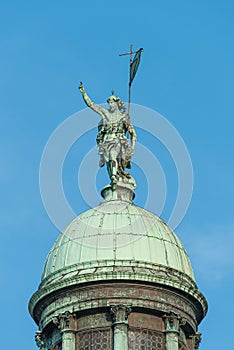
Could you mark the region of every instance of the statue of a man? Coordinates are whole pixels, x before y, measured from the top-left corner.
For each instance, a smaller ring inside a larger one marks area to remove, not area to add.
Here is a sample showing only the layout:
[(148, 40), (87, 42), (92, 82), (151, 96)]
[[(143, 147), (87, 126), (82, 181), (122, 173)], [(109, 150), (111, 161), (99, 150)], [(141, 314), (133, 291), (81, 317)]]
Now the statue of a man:
[[(100, 158), (100, 168), (106, 164), (108, 173), (111, 180), (112, 188), (115, 189), (117, 182), (120, 177), (124, 180), (131, 177), (129, 173), (125, 172), (125, 168), (131, 168), (131, 156), (133, 156), (136, 139), (136, 134), (129, 117), (126, 113), (126, 106), (120, 98), (113, 95), (108, 98), (107, 101), (109, 105), (109, 109), (104, 108), (94, 103), (87, 94), (82, 83), (80, 83), (79, 89), (81, 92), (86, 105), (101, 116), (101, 120), (98, 125), (98, 130), (97, 141)], [(130, 138), (130, 143), (126, 135), (128, 131)]]

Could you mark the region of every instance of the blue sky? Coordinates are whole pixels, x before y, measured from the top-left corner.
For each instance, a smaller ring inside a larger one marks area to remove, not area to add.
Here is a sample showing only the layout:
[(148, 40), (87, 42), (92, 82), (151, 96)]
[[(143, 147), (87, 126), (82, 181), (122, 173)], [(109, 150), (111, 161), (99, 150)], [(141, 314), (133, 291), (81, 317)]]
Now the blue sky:
[[(58, 233), (44, 210), (40, 195), (38, 175), (41, 156), (49, 136), (65, 119), (84, 108), (84, 104), (77, 90), (77, 86), (82, 79), (94, 100), (102, 104), (113, 88), (122, 99), (127, 99), (128, 62), (126, 57), (119, 58), (117, 54), (128, 50), (130, 43), (137, 49), (143, 46), (144, 50), (140, 67), (133, 84), (132, 101), (157, 111), (170, 121), (184, 139), (192, 160), (194, 171), (194, 192), (188, 212), (176, 232), (185, 246), (191, 259), (199, 288), (209, 300), (209, 313), (199, 328), (203, 335), (201, 350), (226, 349), (232, 344), (233, 276), (234, 221), (233, 217), (234, 171), (233, 156), (234, 142), (233, 138), (234, 114), (233, 96), (234, 64), (233, 34), (234, 30), (234, 4), (232, 0), (125, 1), (54, 1), (8, 1), (0, 2), (0, 32), (1, 54), (0, 58), (1, 130), (1, 244), (0, 248), (1, 264), (1, 292), (2, 332), (1, 345), (10, 349), (36, 349), (34, 334), (36, 327), (27, 312), (27, 302), (38, 286), (44, 260)], [(65, 191), (77, 214), (89, 208), (80, 195), (76, 179), (78, 167), (88, 143), (95, 145), (95, 134), (89, 133), (78, 150), (74, 144), (65, 164)], [(163, 217), (166, 221), (175, 196), (177, 183), (167, 154), (157, 142), (151, 143), (150, 136), (138, 131), (141, 142), (154, 147), (153, 151), (160, 160), (168, 181), (168, 196)], [(140, 204), (145, 195), (138, 185), (136, 204)], [(145, 178), (137, 168), (136, 175)]]

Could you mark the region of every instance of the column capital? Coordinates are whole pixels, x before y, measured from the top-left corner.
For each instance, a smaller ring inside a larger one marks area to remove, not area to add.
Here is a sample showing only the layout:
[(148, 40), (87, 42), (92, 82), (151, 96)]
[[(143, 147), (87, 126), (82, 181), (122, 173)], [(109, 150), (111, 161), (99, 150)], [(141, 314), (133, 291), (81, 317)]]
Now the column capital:
[(44, 335), (42, 331), (39, 330), (35, 332), (35, 340), (36, 344), (39, 348), (40, 350), (44, 349), (45, 345), (45, 339)]
[(173, 312), (171, 312), (169, 313), (164, 315), (163, 317), (165, 324), (165, 330), (166, 332), (170, 332), (179, 333), (180, 327), (181, 326), (185, 324), (186, 322), (181, 316)]
[(128, 322), (128, 317), (131, 312), (131, 307), (127, 305), (120, 304), (118, 305), (112, 305), (110, 310), (112, 315), (113, 323), (114, 324), (118, 324), (122, 323), (127, 324)]
[(193, 339), (192, 340), (192, 345), (194, 350), (200, 349), (199, 348), (199, 346), (202, 340), (202, 334), (199, 332), (197, 332), (189, 338)]
[(76, 314), (68, 311), (67, 311), (63, 313), (62, 313), (57, 316), (53, 318), (53, 322), (61, 331), (62, 332), (75, 330), (76, 320)]

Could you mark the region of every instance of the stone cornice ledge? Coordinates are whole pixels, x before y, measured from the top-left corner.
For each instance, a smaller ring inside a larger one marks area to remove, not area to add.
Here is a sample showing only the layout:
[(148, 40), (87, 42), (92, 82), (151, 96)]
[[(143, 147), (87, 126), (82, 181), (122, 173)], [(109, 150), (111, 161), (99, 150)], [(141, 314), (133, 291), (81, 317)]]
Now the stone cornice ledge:
[[(179, 271), (159, 265), (150, 266), (153, 264), (143, 264), (132, 260), (130, 266), (127, 266), (126, 261), (120, 262), (117, 265), (115, 260), (111, 265), (104, 261), (102, 266), (105, 267), (105, 271), (99, 269), (100, 263), (97, 265), (89, 263), (84, 267), (82, 263), (82, 273), (79, 273), (81, 266), (75, 265), (63, 270), (63, 277), (60, 271), (60, 278), (52, 278), (51, 283), (48, 283), (52, 275), (42, 282), (37, 292), (32, 297), (29, 304), (29, 311), (33, 318), (34, 310), (37, 304), (48, 295), (69, 287), (92, 282), (100, 282), (114, 280), (121, 281), (125, 280), (137, 282), (138, 281), (162, 285), (174, 288), (187, 294), (193, 298), (200, 304), (204, 318), (208, 308), (206, 299), (199, 291), (193, 280), (188, 276)], [(121, 266), (125, 268), (124, 270), (118, 270)], [(127, 271), (126, 267), (133, 267)], [(140, 269), (136, 271), (137, 266)], [(57, 271), (54, 275), (59, 274)], [(115, 271), (116, 267), (117, 267), (117, 271)], [(151, 270), (153, 267), (153, 273)]]

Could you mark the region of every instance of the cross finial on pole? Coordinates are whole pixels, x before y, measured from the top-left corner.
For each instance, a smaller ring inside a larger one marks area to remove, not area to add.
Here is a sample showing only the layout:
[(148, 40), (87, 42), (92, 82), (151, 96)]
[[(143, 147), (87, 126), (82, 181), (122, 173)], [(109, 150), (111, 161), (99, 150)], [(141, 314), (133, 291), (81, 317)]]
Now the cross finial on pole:
[(125, 53), (119, 54), (119, 56), (131, 55), (130, 56), (130, 64), (132, 61), (132, 54), (136, 53), (138, 51), (134, 51), (133, 53), (132, 48), (133, 45), (131, 43), (130, 47), (130, 51)]

